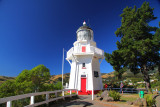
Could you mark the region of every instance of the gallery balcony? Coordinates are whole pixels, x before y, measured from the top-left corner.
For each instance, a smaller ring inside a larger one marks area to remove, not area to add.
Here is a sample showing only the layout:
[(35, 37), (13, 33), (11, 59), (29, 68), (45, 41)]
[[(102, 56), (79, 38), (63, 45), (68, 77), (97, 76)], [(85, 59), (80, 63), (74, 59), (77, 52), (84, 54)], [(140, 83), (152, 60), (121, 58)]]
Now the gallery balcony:
[(96, 47), (90, 46), (91, 47), (86, 47), (86, 48), (85, 52), (82, 51), (82, 47), (78, 46), (74, 47), (72, 47), (67, 53), (67, 58), (65, 59), (71, 60), (74, 54), (75, 55), (93, 55), (98, 58), (104, 58), (104, 51)]

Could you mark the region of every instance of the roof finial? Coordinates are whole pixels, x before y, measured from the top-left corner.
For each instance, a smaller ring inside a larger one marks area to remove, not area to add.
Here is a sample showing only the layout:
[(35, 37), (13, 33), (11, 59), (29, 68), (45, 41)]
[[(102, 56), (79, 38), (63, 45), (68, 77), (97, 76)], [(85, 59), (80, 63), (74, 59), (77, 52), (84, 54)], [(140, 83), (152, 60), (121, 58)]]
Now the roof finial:
[(87, 25), (86, 24), (85, 20), (83, 23), (83, 26)]

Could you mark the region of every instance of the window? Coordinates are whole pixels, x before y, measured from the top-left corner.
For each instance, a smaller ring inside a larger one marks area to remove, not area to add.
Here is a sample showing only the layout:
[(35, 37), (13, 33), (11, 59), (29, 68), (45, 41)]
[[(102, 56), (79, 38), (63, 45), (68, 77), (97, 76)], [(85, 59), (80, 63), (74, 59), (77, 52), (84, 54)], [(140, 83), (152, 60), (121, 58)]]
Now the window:
[(86, 69), (85, 63), (82, 63), (82, 69)]
[(98, 71), (94, 71), (94, 77), (99, 77)]
[(83, 63), (83, 67), (85, 67), (85, 63)]
[(82, 52), (86, 52), (86, 47), (84, 46), (82, 46)]
[(86, 77), (86, 75), (81, 75), (81, 77)]

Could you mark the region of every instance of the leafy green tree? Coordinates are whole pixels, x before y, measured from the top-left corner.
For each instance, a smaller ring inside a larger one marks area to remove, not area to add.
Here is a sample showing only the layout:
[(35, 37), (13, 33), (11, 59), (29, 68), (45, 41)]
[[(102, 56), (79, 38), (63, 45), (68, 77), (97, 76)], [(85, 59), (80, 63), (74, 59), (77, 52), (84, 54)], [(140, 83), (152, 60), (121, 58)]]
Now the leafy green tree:
[(55, 84), (54, 89), (58, 90), (61, 90), (62, 88), (62, 82), (59, 81)]
[(7, 81), (1, 84), (0, 87), (0, 97), (3, 98), (1, 97), (6, 97), (16, 95), (29, 93), (43, 91), (54, 90), (54, 85), (52, 84), (48, 84), (47, 81), (48, 81), (50, 77), (50, 73), (48, 68), (47, 68), (43, 65), (39, 65), (31, 70), (24, 70), (17, 76), (15, 80), (9, 81)]
[[(111, 59), (114, 61), (108, 61), (112, 66), (112, 62), (115, 61), (114, 63), (114, 66), (120, 66), (124, 68), (125, 67), (135, 74), (136, 74), (140, 72), (143, 74), (144, 80), (146, 83), (146, 90), (147, 88), (148, 92), (151, 87), (150, 82), (150, 78), (148, 74), (148, 71), (152, 69), (154, 69), (155, 65), (159, 63), (159, 39), (157, 38), (160, 38), (159, 34), (155, 34), (154, 36), (153, 32), (155, 32), (157, 28), (155, 27), (150, 26), (148, 23), (153, 20), (157, 18), (153, 16), (153, 8), (151, 8), (147, 2), (144, 2), (141, 7), (137, 9), (135, 5), (134, 8), (132, 8), (126, 7), (123, 11), (123, 12), (120, 16), (122, 17), (120, 29), (119, 27), (115, 33), (117, 37), (121, 37), (121, 40), (116, 42), (118, 50), (116, 50), (111, 54), (109, 55), (105, 54), (106, 60), (108, 57), (109, 56), (114, 57), (116, 56), (114, 53), (118, 53), (118, 57), (117, 59), (115, 58)], [(119, 65), (115, 65), (116, 63)], [(120, 71), (121, 70), (117, 71), (120, 72)]]
[(43, 91), (51, 91), (55, 90), (55, 84), (50, 84), (46, 83), (42, 85), (40, 89), (41, 93)]
[(110, 63), (113, 67), (114, 71), (115, 70), (114, 74), (116, 78), (116, 79), (120, 80), (118, 79), (122, 79), (122, 75), (126, 70), (126, 69), (123, 64), (124, 62), (123, 57), (122, 59), (121, 55), (118, 51), (114, 51), (114, 52), (111, 53), (113, 54), (105, 53), (105, 60)]
[(0, 85), (0, 98), (11, 96), (15, 95), (15, 81), (13, 80), (8, 80), (6, 81)]
[(21, 94), (32, 92), (36, 92), (40, 91), (41, 87), (43, 87), (43, 85), (44, 85), (46, 81), (48, 81), (50, 77), (50, 73), (48, 68), (47, 68), (43, 65), (39, 65), (35, 67), (31, 70), (24, 70), (20, 73), (16, 79), (16, 81), (17, 87), (20, 87), (16, 89), (18, 90), (18, 95), (19, 94), (22, 92), (19, 92), (20, 91), (23, 90), (23, 93)]
[[(157, 47), (157, 51), (159, 51), (158, 54), (160, 51), (160, 27), (158, 30), (157, 28), (154, 38), (154, 42)], [(156, 65), (158, 65), (158, 71), (160, 77), (160, 56), (159, 54), (159, 58)], [(160, 26), (160, 21), (159, 23), (159, 28)]]
[(47, 81), (48, 81), (50, 77), (50, 73), (48, 68), (47, 68), (43, 65), (38, 65), (37, 67), (33, 68), (30, 72), (31, 76), (30, 74), (31, 78), (29, 79), (32, 81), (34, 85), (35, 91), (39, 91), (40, 87)]
[(15, 87), (16, 87), (15, 91), (16, 95), (22, 94), (29, 93), (33, 92), (34, 88), (33, 87), (34, 85), (32, 81), (31, 80), (31, 74), (29, 70), (24, 70), (16, 77), (15, 82)]

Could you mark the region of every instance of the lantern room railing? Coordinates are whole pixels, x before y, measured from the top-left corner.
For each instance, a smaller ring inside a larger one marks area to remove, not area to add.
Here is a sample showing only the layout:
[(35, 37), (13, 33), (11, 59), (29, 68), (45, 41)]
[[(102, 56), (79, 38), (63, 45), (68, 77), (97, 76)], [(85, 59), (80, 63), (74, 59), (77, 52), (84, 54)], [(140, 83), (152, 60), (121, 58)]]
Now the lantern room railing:
[(67, 59), (70, 59), (72, 56), (72, 54), (77, 55), (90, 54), (95, 54), (95, 55), (100, 57), (104, 57), (104, 51), (96, 47), (90, 46), (86, 46), (86, 51), (84, 52), (82, 52), (82, 47), (78, 46), (74, 46), (76, 47), (72, 47), (67, 53)]

